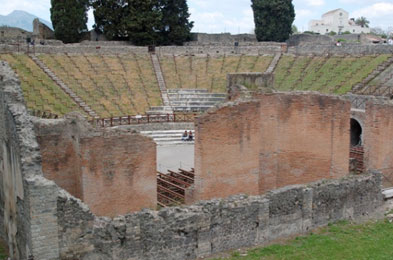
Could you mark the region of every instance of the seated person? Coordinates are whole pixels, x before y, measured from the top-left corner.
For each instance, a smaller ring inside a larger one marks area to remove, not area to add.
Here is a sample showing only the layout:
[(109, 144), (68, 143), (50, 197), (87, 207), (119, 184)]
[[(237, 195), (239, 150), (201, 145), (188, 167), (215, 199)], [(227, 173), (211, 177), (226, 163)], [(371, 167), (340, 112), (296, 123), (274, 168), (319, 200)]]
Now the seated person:
[(193, 141), (193, 136), (192, 131), (189, 131), (188, 136), (188, 141)]
[(182, 135), (182, 139), (180, 140), (185, 141), (188, 139), (188, 134), (186, 130)]

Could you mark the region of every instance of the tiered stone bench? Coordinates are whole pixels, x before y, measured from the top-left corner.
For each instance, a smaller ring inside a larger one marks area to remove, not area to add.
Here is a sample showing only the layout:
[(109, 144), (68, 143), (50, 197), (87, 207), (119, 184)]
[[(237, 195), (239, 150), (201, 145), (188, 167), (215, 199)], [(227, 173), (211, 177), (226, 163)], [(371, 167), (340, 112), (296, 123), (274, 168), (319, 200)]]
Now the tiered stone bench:
[[(141, 131), (140, 133), (143, 135), (153, 138), (157, 145), (175, 145), (190, 144), (194, 144), (194, 141), (182, 141), (181, 139), (183, 134), (185, 130), (161, 130), (157, 131)], [(195, 134), (193, 129), (192, 132), (195, 138)], [(187, 130), (187, 132), (189, 131), (191, 130)]]

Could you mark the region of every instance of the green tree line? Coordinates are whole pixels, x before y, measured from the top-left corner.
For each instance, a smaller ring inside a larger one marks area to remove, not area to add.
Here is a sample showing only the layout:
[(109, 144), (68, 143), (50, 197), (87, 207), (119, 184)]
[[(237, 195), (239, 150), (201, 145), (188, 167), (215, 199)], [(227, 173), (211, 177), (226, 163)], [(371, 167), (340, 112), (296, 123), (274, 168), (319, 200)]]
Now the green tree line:
[(51, 18), (55, 33), (56, 38), (66, 43), (79, 42), (87, 31), (87, 11), (91, 6), (94, 11), (95, 24), (93, 27), (96, 31), (105, 35), (108, 40), (127, 40), (137, 45), (147, 45), (151, 44), (160, 45), (181, 45), (186, 41), (190, 40), (193, 22), (189, 21), (190, 16), (186, 0), (66, 0), (51, 0)]
[[(181, 45), (185, 42), (190, 40), (193, 22), (189, 21), (190, 14), (186, 0), (66, 0), (51, 0), (51, 19), (55, 32), (56, 38), (66, 43), (79, 42), (87, 31), (87, 12), (89, 8), (93, 8), (95, 21), (94, 29), (99, 33), (104, 34), (108, 40), (127, 40), (136, 45)], [(271, 41), (282, 42), (287, 40), (292, 32), (292, 26), (295, 16), (294, 7), (291, 0), (251, 0), (251, 6), (254, 13), (255, 31), (258, 41)]]

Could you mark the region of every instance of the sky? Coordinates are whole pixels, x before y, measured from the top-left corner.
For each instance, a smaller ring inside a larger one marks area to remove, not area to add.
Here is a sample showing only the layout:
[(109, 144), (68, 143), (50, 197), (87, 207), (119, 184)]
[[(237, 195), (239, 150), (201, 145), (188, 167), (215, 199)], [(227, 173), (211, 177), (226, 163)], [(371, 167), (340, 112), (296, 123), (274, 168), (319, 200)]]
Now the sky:
[[(188, 0), (191, 16), (190, 20), (194, 21), (193, 32), (220, 33), (229, 32), (234, 34), (241, 33), (251, 33), (254, 27), (253, 16), (251, 5), (251, 0)], [(364, 15), (370, 22), (370, 27), (379, 27), (385, 30), (393, 26), (393, 0), (293, 0), (296, 14), (296, 18), (294, 23), (300, 31), (306, 31), (308, 28), (308, 22), (312, 19), (320, 19), (323, 13), (327, 12), (334, 9), (342, 8), (350, 13), (350, 17), (356, 18)], [(0, 0), (0, 15), (6, 15), (10, 13), (14, 10), (24, 10), (50, 22), (50, 0)], [(94, 20), (91, 9), (89, 12), (89, 28), (94, 24)]]

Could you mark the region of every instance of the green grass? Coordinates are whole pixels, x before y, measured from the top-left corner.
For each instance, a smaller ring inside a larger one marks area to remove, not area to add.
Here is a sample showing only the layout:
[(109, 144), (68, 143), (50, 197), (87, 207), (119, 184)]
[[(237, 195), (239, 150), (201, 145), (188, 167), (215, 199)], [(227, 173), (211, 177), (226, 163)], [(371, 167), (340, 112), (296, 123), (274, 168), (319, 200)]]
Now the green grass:
[(360, 57), (351, 56), (341, 57), (308, 57), (285, 55), (281, 58), (275, 71), (275, 88), (279, 90), (307, 90), (318, 91), (323, 93), (344, 94), (351, 91), (352, 87), (359, 83), (364, 79), (381, 64), (388, 59), (391, 55), (364, 56)]
[(143, 114), (152, 106), (157, 106), (162, 104), (161, 95), (155, 75), (152, 63), (149, 55), (135, 55), (133, 54), (117, 56), (109, 55), (69, 55), (59, 54), (55, 55), (43, 54), (39, 58), (101, 117), (107, 117), (125, 115)]
[(27, 55), (7, 54), (0, 55), (0, 59), (7, 61), (15, 72), (17, 73), (21, 82), (21, 86), (24, 96), (25, 102), (28, 108), (32, 110), (37, 110), (50, 112), (61, 116), (72, 111), (78, 111), (84, 113), (73, 100), (42, 71)]
[(275, 244), (264, 248), (254, 249), (247, 252), (246, 256), (242, 256), (237, 252), (227, 259), (237, 259), (254, 260), (267, 259), (271, 260), (276, 259), (300, 260), (307, 259), (351, 259), (355, 260), (362, 259), (393, 259), (393, 224), (386, 220), (359, 225), (353, 225), (346, 222), (342, 222), (328, 226), (314, 233), (294, 239), (283, 244)]
[(212, 92), (219, 93), (226, 92), (226, 78), (228, 73), (245, 72), (265, 72), (272, 60), (274, 56), (251, 56), (241, 55), (215, 56), (168, 56), (164, 55), (160, 57), (160, 62), (168, 89), (180, 88), (189, 89), (198, 88), (203, 89), (207, 89)]
[(6, 248), (6, 245), (4, 241), (0, 240), (0, 260), (5, 260), (9, 257), (8, 256)]

